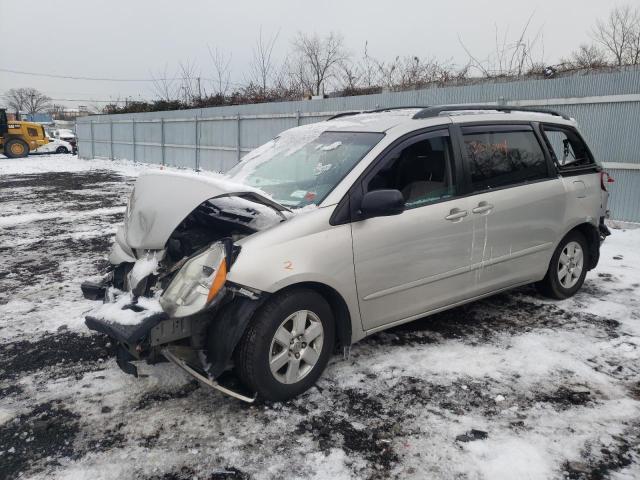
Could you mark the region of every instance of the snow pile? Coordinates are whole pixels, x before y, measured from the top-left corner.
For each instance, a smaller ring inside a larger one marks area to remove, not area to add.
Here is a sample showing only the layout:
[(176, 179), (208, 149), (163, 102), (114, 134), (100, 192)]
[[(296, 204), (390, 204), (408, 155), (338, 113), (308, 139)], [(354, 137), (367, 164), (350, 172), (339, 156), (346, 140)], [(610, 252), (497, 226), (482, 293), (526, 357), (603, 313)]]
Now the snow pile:
[(158, 266), (164, 255), (164, 250), (160, 251), (147, 252), (144, 257), (137, 259), (129, 274), (129, 282), (131, 289), (135, 289), (139, 282), (143, 280), (150, 275), (157, 272)]
[(138, 297), (135, 302), (131, 292), (123, 292), (116, 289), (110, 288), (107, 297), (114, 297), (116, 301), (104, 303), (90, 312), (89, 316), (112, 323), (123, 325), (137, 325), (143, 322), (147, 318), (152, 315), (163, 311), (163, 310), (157, 298)]
[(247, 226), (258, 231), (271, 227), (283, 221), (283, 216), (271, 207), (243, 198), (236, 196), (231, 197), (216, 197), (209, 202), (227, 214), (236, 215), (243, 217), (253, 217)]

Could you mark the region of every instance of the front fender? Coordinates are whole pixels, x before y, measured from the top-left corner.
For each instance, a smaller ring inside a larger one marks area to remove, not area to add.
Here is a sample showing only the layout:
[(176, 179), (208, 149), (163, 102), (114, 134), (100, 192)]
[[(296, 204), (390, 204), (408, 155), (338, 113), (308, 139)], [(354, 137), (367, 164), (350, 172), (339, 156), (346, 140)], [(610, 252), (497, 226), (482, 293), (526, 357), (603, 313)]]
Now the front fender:
[(275, 228), (258, 233), (240, 242), (241, 249), (227, 277), (230, 281), (266, 292), (275, 293), (283, 289), (297, 284), (311, 282), (325, 285), (336, 291), (346, 303), (352, 321), (353, 341), (363, 338), (362, 326), (358, 305), (350, 225), (330, 226), (329, 221), (333, 208), (321, 208), (291, 219)]

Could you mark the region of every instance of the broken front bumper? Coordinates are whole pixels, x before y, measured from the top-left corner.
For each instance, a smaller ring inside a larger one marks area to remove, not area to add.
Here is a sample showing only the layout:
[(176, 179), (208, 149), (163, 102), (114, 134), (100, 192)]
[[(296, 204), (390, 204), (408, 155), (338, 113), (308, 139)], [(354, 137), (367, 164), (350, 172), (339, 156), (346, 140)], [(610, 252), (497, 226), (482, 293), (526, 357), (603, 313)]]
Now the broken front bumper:
[(148, 350), (146, 347), (147, 339), (153, 338), (152, 332), (161, 324), (169, 319), (167, 314), (154, 312), (149, 314), (142, 322), (136, 325), (125, 325), (109, 321), (89, 315), (85, 317), (85, 323), (90, 330), (105, 334), (114, 340), (117, 344), (117, 349), (116, 356), (119, 367), (126, 373), (131, 374), (137, 377), (137, 367), (129, 362), (143, 358), (143, 354)]
[[(173, 318), (164, 312), (146, 311), (141, 304), (124, 305), (123, 309), (133, 309), (139, 321), (135, 324), (129, 325), (91, 315), (85, 316), (85, 323), (89, 329), (109, 336), (117, 345), (116, 359), (119, 367), (126, 373), (138, 376), (138, 369), (132, 362), (138, 360), (145, 360), (149, 363), (156, 363), (167, 359), (204, 384), (247, 402), (251, 402), (255, 399), (249, 392), (239, 393), (240, 388), (224, 386), (228, 382), (223, 380), (233, 352), (254, 313), (266, 298), (266, 294), (257, 294), (235, 285), (230, 285), (214, 308), (189, 317)], [(106, 285), (86, 282), (81, 286), (85, 298), (94, 300), (108, 298)]]

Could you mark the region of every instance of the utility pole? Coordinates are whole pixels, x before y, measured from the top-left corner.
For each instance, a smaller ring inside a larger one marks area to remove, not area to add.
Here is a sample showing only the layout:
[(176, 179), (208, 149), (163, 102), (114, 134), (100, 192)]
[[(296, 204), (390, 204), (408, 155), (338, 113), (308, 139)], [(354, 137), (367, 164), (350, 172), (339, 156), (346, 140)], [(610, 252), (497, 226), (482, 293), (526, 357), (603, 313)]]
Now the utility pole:
[(201, 88), (201, 78), (199, 77), (197, 77), (198, 91), (198, 97), (200, 101), (202, 99)]

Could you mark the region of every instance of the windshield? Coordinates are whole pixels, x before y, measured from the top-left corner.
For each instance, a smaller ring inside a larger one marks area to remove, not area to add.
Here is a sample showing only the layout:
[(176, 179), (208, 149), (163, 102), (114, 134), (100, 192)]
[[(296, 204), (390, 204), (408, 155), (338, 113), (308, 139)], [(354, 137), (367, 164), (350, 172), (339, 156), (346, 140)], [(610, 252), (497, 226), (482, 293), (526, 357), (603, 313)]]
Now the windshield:
[(291, 208), (298, 208), (312, 204), (319, 204), (345, 176), (382, 138), (385, 134), (378, 133), (325, 131), (318, 134), (303, 127), (285, 133), (250, 153), (235, 167), (228, 174), (232, 180), (261, 189), (273, 197), (276, 202)]

